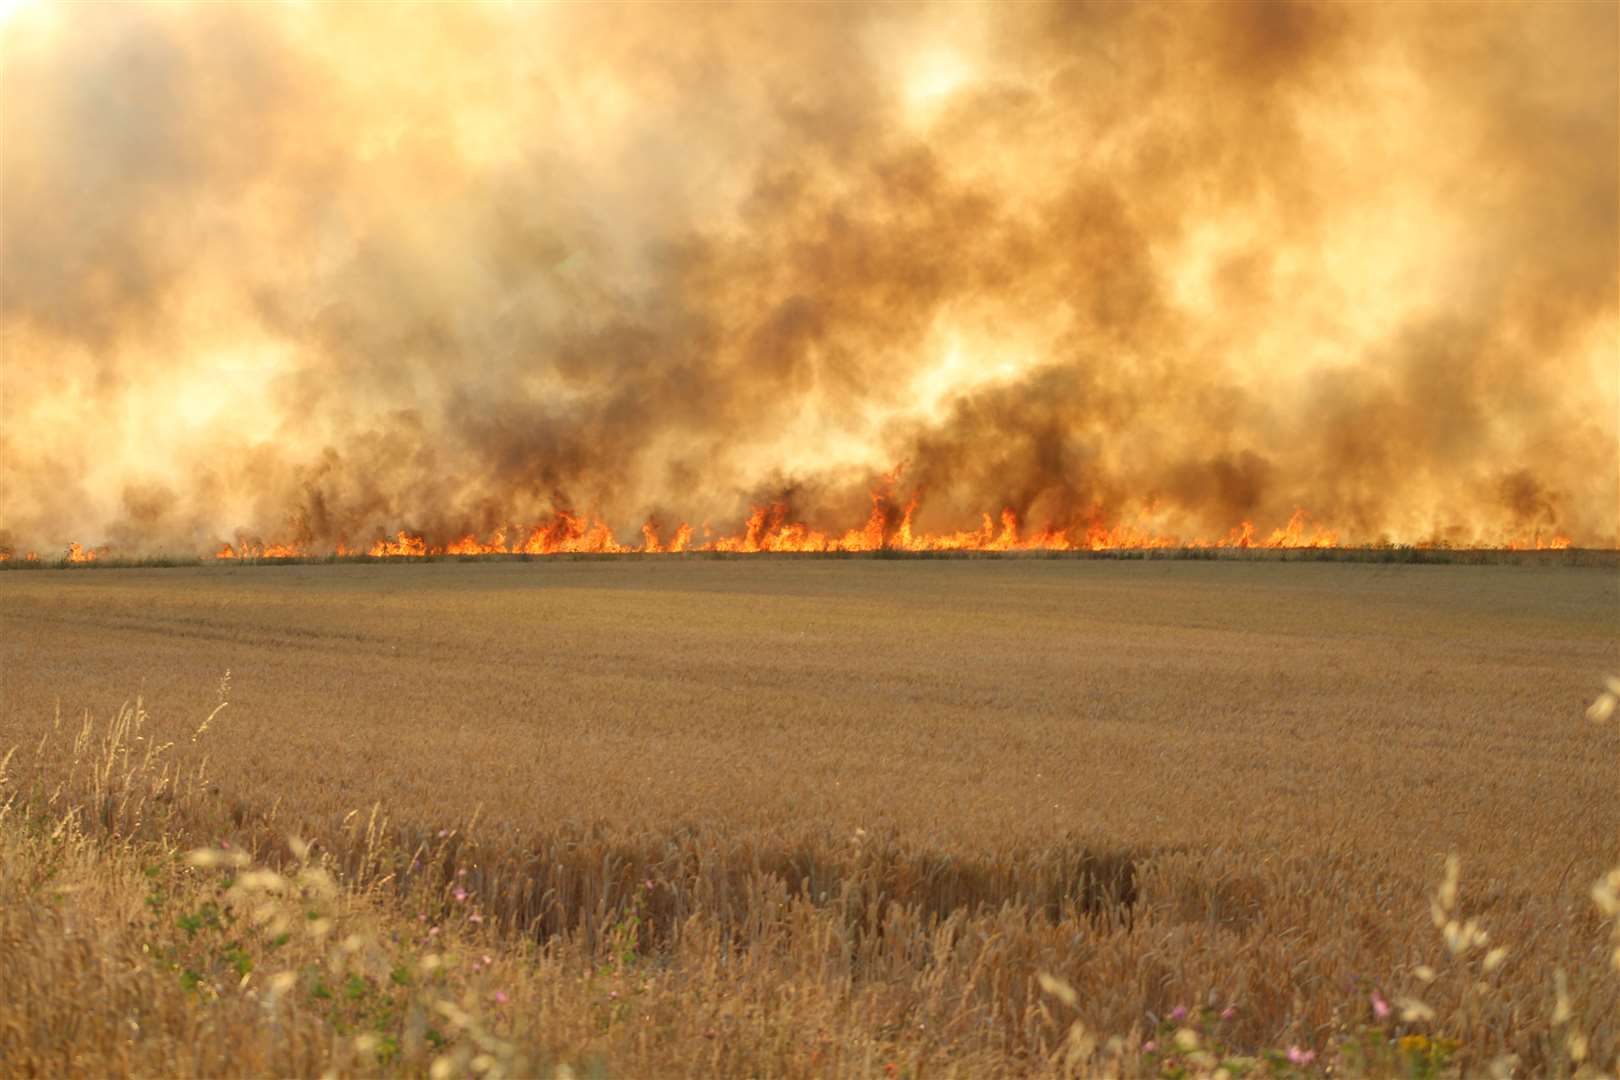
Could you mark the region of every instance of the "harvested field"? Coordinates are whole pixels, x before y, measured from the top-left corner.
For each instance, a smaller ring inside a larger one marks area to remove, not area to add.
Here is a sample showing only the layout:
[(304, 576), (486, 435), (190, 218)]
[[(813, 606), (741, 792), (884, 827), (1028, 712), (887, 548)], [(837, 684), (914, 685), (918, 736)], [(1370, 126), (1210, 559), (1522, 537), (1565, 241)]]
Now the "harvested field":
[[(1505, 1054), (1533, 1073), (1567, 1061), (1566, 1030), (1554, 1026), (1554, 969), (1563, 969), (1590, 1058), (1608, 1064), (1620, 1053), (1619, 996), (1591, 886), (1620, 856), (1613, 731), (1579, 721), (1616, 661), (1620, 583), (1609, 567), (1067, 560), (649, 560), (238, 567), (0, 574), (0, 750), (19, 744), (10, 782), (38, 822), (71, 764), (82, 713), (104, 721), (138, 693), (151, 713), (147, 735), (207, 753), (206, 777), (159, 813), (132, 794), (84, 825), (145, 843), (233, 843), (269, 860), (287, 831), (319, 838), (335, 872), (404, 919), (458, 880), (480, 898), (512, 967), (586, 982), (631, 932), (639, 1010), (600, 1024), (591, 988), (551, 989), (519, 1032), (534, 1061), (597, 1062), (614, 1074), (706, 1065), (733, 1073), (822, 1076), (880, 1069), (1017, 1072), (1114, 1067), (1150, 1072), (1167, 1065), (1142, 1048), (1176, 1004), (1236, 1009), (1205, 1039), (1263, 1063), (1266, 1050), (1308, 1046), (1325, 1063), (1375, 1016), (1371, 1001), (1413, 996), (1436, 1012), (1379, 1032), (1459, 1040), (1444, 1064), (1476, 1069)], [(1429, 911), (1448, 853), (1462, 859), (1460, 907), (1509, 952), (1483, 976), (1484, 946), (1450, 955)], [(1064, 1058), (1074, 1018), (1101, 1039), (1090, 1057)], [(1075, 1007), (1039, 990), (1042, 972), (1075, 988)], [(229, 672), (228, 706), (193, 740)], [(521, 961), (520, 940), (552, 944), (545, 957)], [(299, 1066), (266, 1047), (263, 1068)], [(25, 1051), (0, 1035), (0, 1060)]]

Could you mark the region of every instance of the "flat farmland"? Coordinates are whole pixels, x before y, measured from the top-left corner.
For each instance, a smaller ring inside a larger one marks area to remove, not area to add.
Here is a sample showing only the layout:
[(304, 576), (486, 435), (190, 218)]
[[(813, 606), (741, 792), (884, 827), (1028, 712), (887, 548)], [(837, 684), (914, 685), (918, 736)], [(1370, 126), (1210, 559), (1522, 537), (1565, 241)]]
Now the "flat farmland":
[[(0, 574), (0, 746), (27, 756), (60, 711), (66, 729), (140, 695), (155, 727), (182, 744), (224, 696), (205, 736), (209, 791), (250, 844), (253, 822), (267, 816), (341, 848), (345, 816), (379, 814), (405, 839), (461, 828), (481, 845), (473, 862), (501, 922), (532, 937), (575, 932), (615, 903), (619, 876), (655, 885), (646, 948), (675, 948), (683, 916), (702, 915), (724, 876), (775, 881), (815, 919), (828, 911), (827, 892), (884, 862), (884, 898), (928, 928), (1024, 909), (1033, 952), (1019, 960), (1019, 987), (1050, 968), (1080, 991), (1085, 1023), (1103, 1033), (1145, 1029), (1177, 1002), (1234, 1001), (1244, 1010), (1226, 1037), (1251, 1050), (1289, 1040), (1324, 1048), (1375, 978), (1385, 995), (1426, 989), (1410, 973), (1441, 947), (1428, 908), (1448, 854), (1460, 856), (1468, 913), (1525, 956), (1502, 967), (1503, 999), (1454, 1034), (1478, 1042), (1476, 1064), (1502, 1052), (1545, 1065), (1559, 1044), (1548, 1022), (1551, 969), (1592, 970), (1572, 991), (1600, 1020), (1586, 1035), (1613, 1060), (1616, 992), (1595, 960), (1607, 930), (1590, 911), (1589, 887), (1620, 855), (1613, 732), (1580, 720), (1618, 658), (1620, 585), (1612, 568), (1083, 559), (892, 560), (629, 558), (614, 560), (39, 571)], [(983, 1017), (917, 1059), (981, 1069), (1029, 1054), (1034, 1035)], [(1099, 858), (1127, 866), (1130, 882), (1105, 898), (1123, 916), (1105, 933), (1081, 914), (1055, 866)], [(713, 1058), (719, 1069), (816, 1072), (804, 1056)], [(597, 1033), (556, 1053), (599, 1052), (634, 1069), (660, 1066)], [(916, 957), (873, 983), (914, 987), (942, 976)], [(570, 872), (577, 910), (558, 900), (563, 851), (589, 849)], [(948, 1025), (909, 997), (902, 1024)], [(843, 1044), (872, 1017), (846, 1002)], [(772, 977), (791, 983), (804, 969), (784, 961)], [(740, 899), (717, 922), (744, 920)], [(1071, 931), (1061, 948), (1040, 927)]]
[(339, 814), (374, 802), (452, 822), (475, 811), (526, 826), (576, 820), (886, 828), (932, 835), (954, 846), (1083, 832), (1143, 844), (1221, 844), (1245, 837), (1296, 849), (1344, 839), (1425, 864), (1449, 850), (1511, 869), (1533, 857), (1552, 867), (1608, 855), (1617, 835), (1613, 763), (1594, 760), (1575, 722), (1617, 657), (1617, 579), (1602, 569), (1038, 560), (627, 560), (537, 563), (257, 567), (1, 575), (5, 745), (26, 741), (54, 711), (105, 713), (139, 693), (156, 713), (201, 718), (229, 669), (232, 703), (217, 727), (216, 775), (245, 799), (281, 798)]

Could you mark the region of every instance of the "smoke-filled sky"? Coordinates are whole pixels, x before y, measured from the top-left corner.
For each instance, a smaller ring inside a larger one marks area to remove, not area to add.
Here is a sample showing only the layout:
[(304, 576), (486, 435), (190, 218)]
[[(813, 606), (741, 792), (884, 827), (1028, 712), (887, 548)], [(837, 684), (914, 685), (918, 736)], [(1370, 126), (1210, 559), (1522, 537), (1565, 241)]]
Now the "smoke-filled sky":
[(72, 539), (135, 551), (197, 551), (240, 534), (328, 549), (405, 528), (439, 540), (543, 521), (558, 509), (600, 516), (627, 538), (646, 518), (733, 530), (753, 505), (783, 499), (796, 519), (829, 528), (860, 526), (886, 473), (925, 529), (970, 528), (1007, 508), (1031, 529), (1129, 526), (1186, 538), (1281, 525), (1299, 508), (1346, 541), (1497, 543), (1562, 533), (1583, 546), (1615, 546), (1620, 529), (1619, 8), (1614, 3), (870, 5), (51, 5), (25, 2), (4, 8), (0, 135), (0, 545), (56, 550)]

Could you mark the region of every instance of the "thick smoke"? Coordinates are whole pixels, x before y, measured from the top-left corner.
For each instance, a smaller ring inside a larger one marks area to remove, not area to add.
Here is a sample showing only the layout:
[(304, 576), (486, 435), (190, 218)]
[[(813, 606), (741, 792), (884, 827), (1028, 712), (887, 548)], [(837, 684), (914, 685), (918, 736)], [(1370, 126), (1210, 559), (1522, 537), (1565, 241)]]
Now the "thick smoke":
[(243, 534), (325, 550), (408, 528), (435, 542), (548, 520), (558, 510), (602, 516), (628, 542), (644, 519), (734, 531), (753, 505), (780, 500), (807, 523), (841, 530), (864, 522), (874, 484), (917, 504), (918, 529), (969, 529), (1009, 508), (1027, 529), (1131, 528), (1185, 538), (1219, 536), (1246, 520), (1270, 529), (1302, 508), (1345, 541), (1500, 543), (1563, 535), (1584, 546), (1616, 546), (1620, 524), (1619, 30), (1616, 5), (1061, 5), (472, 6), (21, 6), (4, 21), (0, 127), (0, 544), (55, 553), (71, 539), (137, 551), (197, 551)]

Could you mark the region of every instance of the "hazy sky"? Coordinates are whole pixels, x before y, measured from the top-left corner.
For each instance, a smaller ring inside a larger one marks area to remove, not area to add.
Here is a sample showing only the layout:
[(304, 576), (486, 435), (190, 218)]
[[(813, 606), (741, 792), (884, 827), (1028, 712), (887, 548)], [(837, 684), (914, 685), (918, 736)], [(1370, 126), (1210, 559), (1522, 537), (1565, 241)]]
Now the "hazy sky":
[(897, 497), (920, 496), (919, 527), (961, 528), (1009, 508), (1031, 529), (1126, 524), (1186, 537), (1220, 535), (1246, 518), (1268, 530), (1300, 508), (1347, 540), (1498, 542), (1542, 533), (1612, 547), (1620, 530), (1618, 6), (1614, 4), (810, 5), (45, 5), (5, 7), (0, 115), (0, 543), (54, 550), (70, 540), (189, 552), (241, 533), (326, 548), (406, 528), (440, 540), (544, 520), (557, 508), (602, 515), (627, 541), (646, 517), (733, 529), (753, 503), (785, 498), (795, 518), (839, 529), (864, 521), (873, 479), (899, 467)]

